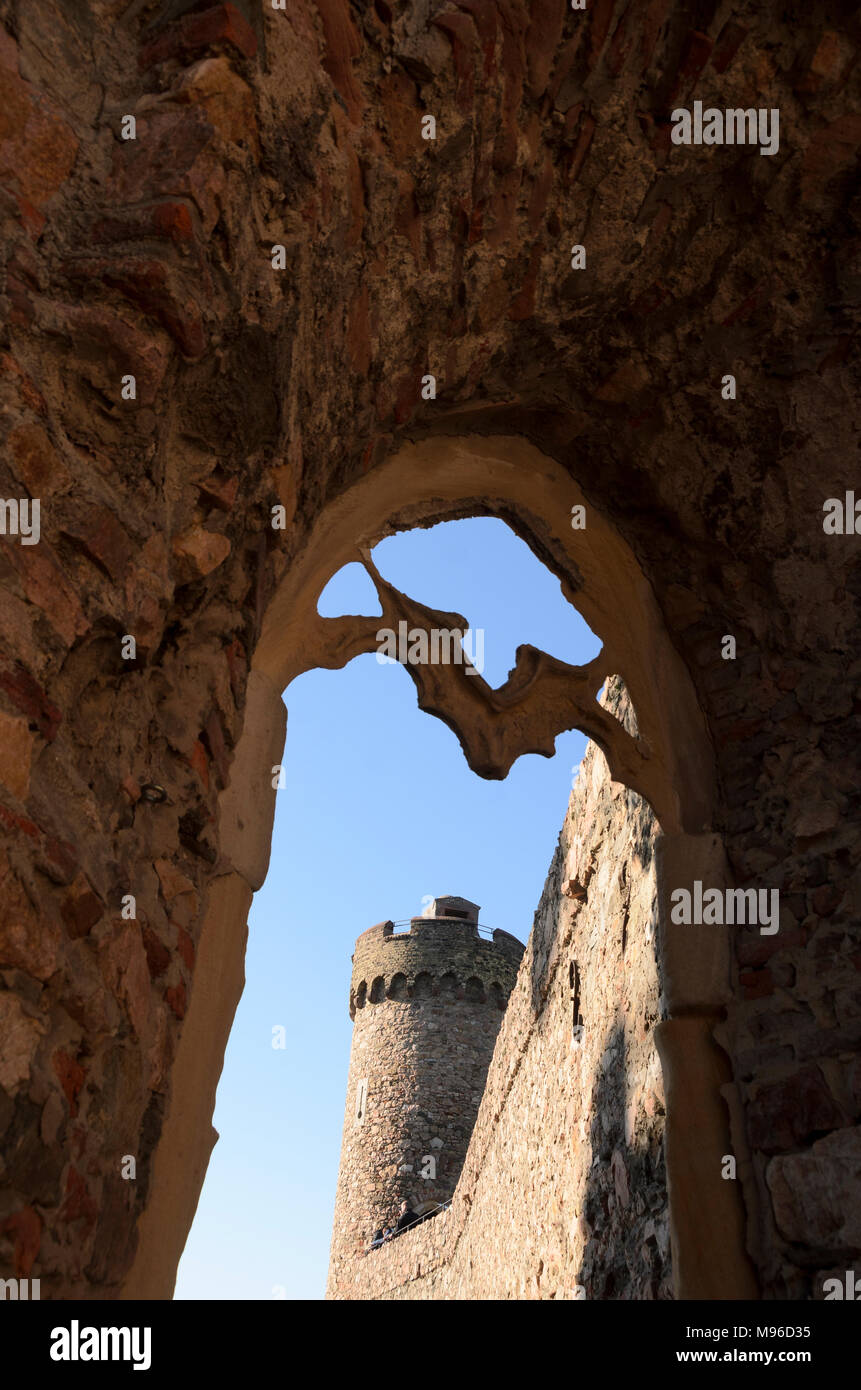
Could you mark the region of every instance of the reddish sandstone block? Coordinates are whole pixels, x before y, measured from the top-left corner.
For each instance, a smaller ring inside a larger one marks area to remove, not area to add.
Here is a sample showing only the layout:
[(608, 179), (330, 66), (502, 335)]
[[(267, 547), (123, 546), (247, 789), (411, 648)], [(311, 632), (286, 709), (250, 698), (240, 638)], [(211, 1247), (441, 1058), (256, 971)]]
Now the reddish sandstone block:
[(80, 348), (82, 356), (91, 357), (94, 350), (109, 359), (117, 379), (128, 372), (136, 376), (138, 404), (151, 406), (157, 398), (171, 354), (170, 344), (158, 329), (151, 328), (147, 331), (106, 309), (63, 305), (58, 314), (60, 323), (70, 335), (76, 348)]
[(633, 302), (631, 306), (633, 313), (637, 315), (649, 314), (655, 312), (666, 299), (669, 293), (668, 289), (656, 280), (640, 295)]
[(74, 845), (58, 838), (49, 833), (45, 833), (38, 850), (37, 863), (39, 867), (53, 882), (67, 885), (73, 882), (78, 863), (78, 853)]
[(199, 739), (194, 742), (188, 761), (190, 765), (197, 774), (207, 791), (210, 785), (209, 772), (209, 763), (206, 749)]
[(247, 144), (255, 154), (260, 153), (253, 94), (250, 87), (233, 71), (226, 56), (204, 60), (196, 64), (183, 75), (176, 92), (177, 100), (202, 106), (210, 123), (229, 142)]
[(227, 750), (223, 727), (217, 711), (213, 710), (208, 717), (202, 736), (209, 751), (222, 789), (227, 785), (229, 765)]
[[(40, 210), (58, 190), (72, 170), (79, 142), (44, 92), (36, 90), (19, 76), (11, 50), (7, 47), (8, 66), (3, 76), (3, 99), (0, 103), (0, 183), (18, 190), (24, 202), (22, 213), (29, 209)], [(32, 230), (39, 231), (39, 218)]]
[(171, 956), (169, 951), (149, 925), (144, 925), (141, 932), (142, 942), (145, 953), (150, 976), (154, 979), (163, 974), (171, 963)]
[(47, 405), (42, 395), (12, 356), (3, 351), (0, 355), (0, 378), (11, 378), (21, 400), (37, 413), (43, 416), (47, 415)]
[(68, 645), (88, 630), (89, 625), (72, 587), (56, 560), (50, 547), (43, 538), (38, 546), (28, 547), (21, 546), (9, 547), (5, 553), (16, 569), (27, 599), (44, 613), (49, 623)]
[(229, 512), (233, 506), (238, 492), (239, 484), (239, 478), (237, 474), (226, 478), (212, 475), (196, 485), (202, 499), (222, 511)]
[(25, 485), (31, 497), (41, 499), (66, 490), (72, 485), (72, 477), (44, 430), (37, 424), (23, 424), (10, 431), (7, 441), (15, 474)]
[(826, 85), (841, 85), (854, 56), (854, 47), (848, 39), (832, 30), (825, 30), (814, 54), (808, 72), (798, 85), (798, 91), (814, 92)]
[(128, 257), (111, 260), (88, 258), (75, 262), (67, 262), (64, 268), (67, 274), (77, 279), (96, 279), (117, 289), (133, 303), (161, 323), (187, 357), (196, 358), (205, 351), (207, 340), (197, 303), (175, 280), (166, 264), (159, 261)]
[(162, 894), (166, 902), (170, 903), (174, 898), (182, 894), (196, 891), (194, 883), (175, 866), (170, 860), (161, 858), (154, 861), (154, 866), (159, 878)]
[(322, 21), (326, 50), (322, 65), (345, 103), (351, 119), (355, 122), (360, 120), (365, 104), (352, 67), (353, 60), (362, 53), (362, 40), (350, 14), (350, 9), (347, 0), (314, 0)]
[(176, 202), (163, 202), (152, 210), (151, 220), (153, 228), (160, 234), (180, 245), (190, 244), (194, 237), (194, 228), (190, 211), (185, 204)]
[(170, 987), (165, 991), (165, 999), (178, 1019), (182, 1019), (185, 1014), (187, 1006), (187, 993), (184, 981), (180, 981), (178, 985)]
[(31, 760), (35, 738), (25, 719), (8, 715), (0, 710), (0, 782), (18, 801), (25, 801), (29, 793)]
[(20, 968), (37, 979), (46, 980), (53, 974), (57, 963), (61, 937), (60, 926), (46, 915), (38, 913), (20, 881), (12, 871), (6, 854), (0, 848), (0, 968)]
[(118, 999), (123, 1001), (134, 1031), (141, 1040), (148, 1040), (152, 1033), (151, 980), (147, 957), (137, 922), (115, 919), (110, 928), (98, 941), (99, 966), (106, 985)]
[(26, 280), (15, 269), (13, 262), (9, 262), (6, 267), (5, 286), (5, 293), (10, 305), (9, 319), (12, 324), (20, 327), (29, 328), (35, 319), (35, 309)]
[(52, 1066), (69, 1104), (71, 1116), (75, 1117), (77, 1113), (77, 1098), (85, 1079), (85, 1073), (83, 1068), (67, 1051), (59, 1050), (52, 1056)]
[(484, 222), (485, 240), (492, 249), (505, 248), (515, 234), (517, 219), (518, 197), (522, 174), (521, 169), (511, 169), (500, 179), (489, 201)]
[(42, 1228), (42, 1218), (33, 1207), (25, 1207), (7, 1217), (0, 1225), (0, 1234), (11, 1236), (13, 1241), (13, 1259), (15, 1278), (29, 1278), (34, 1263), (40, 1249)]
[(203, 577), (210, 573), (227, 558), (231, 548), (230, 539), (216, 532), (211, 532), (198, 525), (194, 525), (174, 538), (172, 546), (174, 554), (180, 562), (180, 578), (184, 583)]
[(53, 742), (62, 719), (62, 713), (49, 699), (46, 693), (25, 667), (19, 662), (9, 663), (0, 658), (0, 688), (14, 705), (31, 723), (35, 724), (42, 737), (48, 742)]
[(90, 1195), (84, 1178), (74, 1167), (70, 1166), (66, 1181), (66, 1196), (59, 1213), (61, 1221), (71, 1223), (82, 1221), (86, 1232), (94, 1226), (98, 1216), (98, 1205)]
[(177, 948), (180, 956), (189, 972), (193, 972), (195, 960), (195, 954), (194, 945), (192, 939), (188, 933), (182, 926), (178, 926), (177, 931), (178, 943)]
[(133, 142), (119, 142), (114, 152), (113, 170), (106, 189), (108, 199), (119, 207), (186, 197), (192, 199), (200, 214), (203, 235), (208, 236), (220, 216), (220, 202), (225, 180), (223, 161), (216, 132), (202, 107), (187, 106), (179, 110), (156, 111), (141, 117), (138, 123), (138, 139)]
[(737, 954), (740, 965), (755, 968), (763, 966), (779, 953), (788, 950), (803, 948), (806, 941), (806, 933), (801, 929), (788, 930), (781, 928), (778, 933), (772, 936), (762, 936), (746, 933), (738, 939)]
[(103, 506), (95, 505), (86, 508), (64, 521), (61, 528), (62, 533), (75, 540), (86, 555), (114, 581), (121, 580), (131, 561), (128, 532), (112, 512)]
[(147, 541), (141, 550), (137, 553), (125, 579), (125, 593), (129, 631), (136, 636), (138, 654), (151, 650), (158, 644), (163, 630), (164, 613), (173, 591), (170, 573), (170, 555), (164, 536), (156, 531)]
[(0, 825), (8, 832), (19, 832), (34, 840), (38, 840), (40, 834), (38, 826), (28, 818), (11, 811), (8, 807), (0, 805)]
[(104, 913), (104, 905), (83, 872), (79, 872), (62, 902), (60, 911), (69, 933), (74, 938), (79, 938), (88, 934), (93, 926), (101, 919)]
[(820, 1067), (810, 1065), (779, 1081), (760, 1086), (751, 1098), (748, 1107), (748, 1129), (751, 1146), (767, 1153), (774, 1153), (793, 1149), (812, 1134), (839, 1128), (846, 1121), (843, 1112), (830, 1092)]

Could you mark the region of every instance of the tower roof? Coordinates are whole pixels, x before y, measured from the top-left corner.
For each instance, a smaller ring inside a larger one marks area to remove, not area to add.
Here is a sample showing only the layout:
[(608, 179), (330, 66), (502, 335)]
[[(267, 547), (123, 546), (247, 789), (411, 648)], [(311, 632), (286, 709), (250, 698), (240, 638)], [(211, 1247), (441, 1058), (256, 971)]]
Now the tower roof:
[(477, 923), (480, 910), (480, 906), (462, 897), (453, 895), (443, 895), (435, 898), (421, 915), (425, 917), (459, 917), (472, 923)]

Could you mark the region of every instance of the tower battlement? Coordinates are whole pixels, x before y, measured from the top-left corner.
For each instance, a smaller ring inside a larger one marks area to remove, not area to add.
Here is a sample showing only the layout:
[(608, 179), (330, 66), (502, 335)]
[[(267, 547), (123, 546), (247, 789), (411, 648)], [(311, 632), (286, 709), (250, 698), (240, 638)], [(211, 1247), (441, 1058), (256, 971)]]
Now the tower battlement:
[(456, 916), (412, 917), (407, 930), (397, 931), (391, 921), (380, 922), (356, 938), (350, 988), (350, 1016), (355, 1020), (356, 1010), (389, 999), (401, 1001), (431, 997), (467, 998), (477, 1004), (490, 1003), (504, 1010), (525, 946), (511, 934), (495, 928), (489, 938), (481, 935), (476, 921), (468, 921)]

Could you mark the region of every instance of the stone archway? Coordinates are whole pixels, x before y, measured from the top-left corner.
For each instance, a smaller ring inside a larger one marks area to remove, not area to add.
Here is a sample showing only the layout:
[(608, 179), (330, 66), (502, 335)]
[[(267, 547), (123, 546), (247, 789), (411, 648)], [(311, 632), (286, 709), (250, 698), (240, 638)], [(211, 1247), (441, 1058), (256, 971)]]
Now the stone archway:
[[(390, 460), (431, 436), (508, 435), (559, 461), (637, 560), (628, 578), (667, 630), (658, 658), (696, 688), (680, 738), (696, 749), (699, 706), (714, 767), (713, 799), (688, 819), (683, 805), (659, 812), (695, 840), (719, 832), (736, 879), (781, 891), (782, 931), (772, 942), (733, 940), (725, 1040), (735, 1152), (751, 1154), (748, 1240), (767, 1297), (809, 1297), (826, 1251), (853, 1260), (853, 1233), (842, 1226), (859, 1139), (853, 952), (857, 909), (856, 536), (823, 533), (822, 503), (852, 490), (858, 372), (852, 344), (859, 215), (852, 179), (860, 115), (852, 18), (705, 4), (692, 25), (685, 7), (601, 3), (573, 13), (562, 0), (412, 0), (358, 9), (344, 0), (293, 0), (285, 10), (191, 0), (75, 6), (7, 0), (0, 46), (4, 88), (0, 376), (6, 497), (42, 497), (42, 541), (32, 548), (2, 537), (0, 1009), (16, 1044), (3, 1073), (0, 1256), (22, 1278), (35, 1269), (50, 1297), (166, 1288), (211, 1147), (211, 1092), (241, 976), (243, 914), (265, 863), (266, 835), (235, 823), (229, 854), (219, 844), (218, 811), (244, 725), (266, 755), (282, 731), (277, 643), (261, 648), (261, 627), (280, 584), (315, 572), (308, 541), (350, 488), (386, 472), (377, 525), (405, 508)], [(780, 153), (671, 145), (671, 110), (696, 99), (781, 109)], [(185, 1136), (172, 1200), (154, 1197), (150, 1168), (168, 1106)], [(715, 994), (704, 966), (695, 1015), (678, 1017), (677, 1039), (707, 1024)], [(660, 692), (637, 670), (637, 704), (661, 731)], [(707, 784), (700, 763), (664, 778), (670, 797)], [(273, 501), (285, 505), (289, 529), (279, 539), (267, 524)], [(572, 268), (570, 246), (585, 241), (589, 269)], [(722, 634), (738, 643), (738, 661), (720, 660)], [(532, 543), (559, 570), (540, 523)], [(432, 371), (439, 397), (424, 402), (419, 383)], [(134, 1184), (120, 1176), (125, 1154), (138, 1160)], [(139, 1220), (143, 1239), (133, 1281), (128, 1278)], [(421, 138), (424, 114), (436, 117), (437, 141)], [(738, 379), (734, 401), (719, 391), (726, 371)], [(120, 655), (126, 634), (138, 641), (133, 662)], [(530, 511), (524, 492), (506, 519)]]
[[(244, 726), (221, 807), (221, 850), (234, 872), (215, 884), (216, 908), (203, 930), (196, 979), (204, 1006), (191, 1008), (175, 1064), (174, 1083), (181, 1100), (169, 1110), (154, 1165), (152, 1203), (142, 1222), (140, 1246), (125, 1297), (168, 1295), (212, 1148), (208, 1126), (226, 1037), (241, 989), (243, 924), (251, 894), (265, 878), (275, 804), (274, 767), (279, 761), (286, 718), (280, 692), (292, 679), (314, 666), (338, 668), (361, 652), (376, 650), (379, 626), (407, 617), (411, 624), (453, 623), (457, 615), (435, 614), (384, 584), (370, 562), (369, 548), (392, 531), (472, 513), (504, 517), (559, 576), (564, 590), (603, 641), (602, 652), (586, 668), (572, 668), (532, 649), (520, 649), (514, 672), (499, 693), (467, 678), (462, 668), (418, 668), (419, 704), (452, 724), (471, 766), (486, 776), (503, 776), (520, 752), (552, 752), (555, 734), (576, 726), (601, 745), (613, 775), (650, 800), (664, 831), (659, 847), (659, 892), (665, 909), (669, 891), (699, 879), (721, 885), (729, 879), (723, 848), (712, 829), (713, 761), (706, 730), (690, 679), (668, 639), (653, 593), (630, 550), (561, 466), (523, 439), (465, 435), (409, 444), (325, 509), (267, 609), (252, 666)], [(705, 927), (670, 933), (665, 910), (660, 940), (668, 1016), (658, 1033), (668, 1101), (667, 1140), (674, 1264), (680, 1297), (741, 1297), (755, 1289), (744, 1249), (743, 1215), (736, 1188), (717, 1181), (717, 1159), (730, 1145), (728, 1116), (720, 1088), (731, 1074), (711, 1036), (729, 997), (729, 955), (725, 939)], [(356, 557), (371, 567), (384, 617), (324, 619), (317, 614), (317, 598), (333, 574)], [(637, 712), (640, 737), (636, 740), (594, 700), (606, 675), (622, 674)], [(575, 506), (586, 507), (586, 527), (573, 529), (570, 514)]]

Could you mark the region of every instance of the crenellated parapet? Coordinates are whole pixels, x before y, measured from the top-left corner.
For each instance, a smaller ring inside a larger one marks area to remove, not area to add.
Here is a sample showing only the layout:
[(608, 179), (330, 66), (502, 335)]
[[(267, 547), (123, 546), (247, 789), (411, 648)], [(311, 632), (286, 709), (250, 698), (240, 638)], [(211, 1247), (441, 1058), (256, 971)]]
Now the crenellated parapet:
[(486, 1004), (503, 1010), (514, 983), (524, 947), (514, 936), (497, 928), (489, 936), (481, 934), (477, 924), (447, 917), (412, 917), (407, 931), (396, 931), (392, 921), (381, 922), (358, 937), (354, 953), (350, 992), (350, 1017), (355, 1019), (357, 1009), (391, 1000), (403, 1001), (429, 999), (445, 1001), (466, 1000), (477, 1005)]

